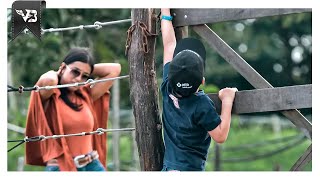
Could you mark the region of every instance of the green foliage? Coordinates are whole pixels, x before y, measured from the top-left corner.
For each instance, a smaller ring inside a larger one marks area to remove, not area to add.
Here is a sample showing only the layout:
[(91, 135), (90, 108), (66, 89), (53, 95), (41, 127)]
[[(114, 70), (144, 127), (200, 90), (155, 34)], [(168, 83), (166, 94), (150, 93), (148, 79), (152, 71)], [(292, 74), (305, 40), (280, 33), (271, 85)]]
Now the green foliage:
[(220, 90), (217, 86), (210, 84), (206, 84), (204, 85), (200, 85), (200, 87), (199, 88), (204, 90), (205, 93), (216, 93)]

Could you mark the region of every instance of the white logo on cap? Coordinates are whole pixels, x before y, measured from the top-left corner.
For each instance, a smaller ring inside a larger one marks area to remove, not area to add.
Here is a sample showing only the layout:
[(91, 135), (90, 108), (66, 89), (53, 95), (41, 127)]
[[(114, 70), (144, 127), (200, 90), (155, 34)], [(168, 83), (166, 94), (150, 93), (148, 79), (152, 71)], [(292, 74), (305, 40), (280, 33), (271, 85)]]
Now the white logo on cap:
[(179, 82), (175, 85), (178, 87), (181, 87), (181, 84)]

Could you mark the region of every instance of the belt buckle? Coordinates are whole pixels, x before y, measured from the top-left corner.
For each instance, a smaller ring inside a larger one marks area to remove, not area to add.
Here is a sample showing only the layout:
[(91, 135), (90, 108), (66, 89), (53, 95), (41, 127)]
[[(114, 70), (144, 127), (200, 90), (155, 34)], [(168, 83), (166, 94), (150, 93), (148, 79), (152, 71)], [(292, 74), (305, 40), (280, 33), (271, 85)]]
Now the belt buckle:
[(83, 158), (87, 155), (78, 155), (80, 156), (76, 156), (74, 159), (74, 162), (77, 168), (81, 168), (87, 165), (86, 164), (85, 162), (83, 165), (81, 165), (79, 163), (79, 159)]

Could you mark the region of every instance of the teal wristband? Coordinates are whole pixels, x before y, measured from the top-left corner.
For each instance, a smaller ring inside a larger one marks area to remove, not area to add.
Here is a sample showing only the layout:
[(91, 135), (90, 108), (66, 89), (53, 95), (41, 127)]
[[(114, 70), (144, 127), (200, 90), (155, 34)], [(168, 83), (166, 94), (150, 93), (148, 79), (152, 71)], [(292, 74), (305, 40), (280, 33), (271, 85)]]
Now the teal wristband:
[(174, 18), (171, 16), (162, 15), (162, 19), (170, 21)]

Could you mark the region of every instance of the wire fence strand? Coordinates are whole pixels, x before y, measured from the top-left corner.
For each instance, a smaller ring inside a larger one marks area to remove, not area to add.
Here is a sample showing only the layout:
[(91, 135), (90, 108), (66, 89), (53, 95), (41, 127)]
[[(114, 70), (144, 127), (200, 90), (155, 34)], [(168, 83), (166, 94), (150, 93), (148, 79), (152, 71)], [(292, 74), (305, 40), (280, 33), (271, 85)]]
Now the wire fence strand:
[(54, 135), (48, 136), (42, 135), (31, 137), (30, 138), (26, 136), (24, 139), (18, 140), (9, 140), (6, 142), (19, 142), (18, 144), (8, 150), (8, 152), (9, 152), (25, 142), (32, 142), (41, 141), (49, 139), (55, 139), (69, 137), (76, 136), (80, 136), (95, 135), (101, 135), (105, 133), (112, 132), (129, 131), (133, 131), (136, 129), (134, 128), (126, 128), (112, 129), (108, 129), (98, 128), (97, 130), (89, 132), (85, 132), (68, 134), (58, 135)]
[[(77, 30), (90, 29), (94, 29), (98, 30), (105, 26), (113, 25), (118, 24), (129, 22), (131, 22), (131, 19), (125, 19), (121, 20), (118, 20), (106, 22), (102, 22), (96, 21), (94, 24), (88, 25), (71, 26), (69, 27), (57, 28), (41, 29), (41, 34), (49, 33), (54, 32), (59, 32), (68, 31)], [(30, 30), (27, 28), (26, 27), (23, 31), (24, 34), (30, 34)], [(14, 39), (10, 39), (7, 43), (9, 44)]]
[[(74, 30), (92, 29), (97, 29), (97, 30), (102, 28), (102, 27), (111, 25), (124, 23), (129, 22), (131, 22), (131, 19), (122, 19), (124, 20), (120, 20), (105, 22), (101, 22), (97, 21), (93, 24), (89, 25), (85, 25), (73, 26), (69, 27), (57, 28), (41, 29), (41, 33), (43, 34), (53, 32), (58, 32)], [(25, 32), (24, 30), (25, 33), (29, 33), (29, 32), (28, 28)]]
[(91, 89), (96, 83), (98, 83), (115, 80), (120, 79), (128, 78), (129, 76), (130, 75), (127, 75), (123, 76), (115, 77), (111, 78), (99, 79), (98, 80), (88, 79), (88, 80), (84, 82), (67, 84), (50, 86), (46, 86), (40, 87), (36, 85), (37, 86), (31, 87), (24, 87), (21, 85), (17, 88), (10, 85), (7, 85), (7, 92), (17, 92), (21, 93), (25, 91), (31, 91), (35, 90), (36, 91), (45, 90), (49, 90), (57, 88), (63, 88), (72, 87), (83, 86), (89, 84)]

